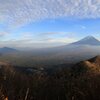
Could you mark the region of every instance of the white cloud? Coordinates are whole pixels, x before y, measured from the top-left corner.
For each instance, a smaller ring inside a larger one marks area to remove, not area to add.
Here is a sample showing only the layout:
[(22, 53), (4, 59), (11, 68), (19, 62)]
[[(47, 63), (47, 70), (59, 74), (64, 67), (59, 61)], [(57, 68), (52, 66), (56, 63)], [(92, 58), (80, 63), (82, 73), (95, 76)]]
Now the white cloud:
[(6, 36), (6, 35), (10, 33), (4, 32), (0, 32), (0, 37)]
[(26, 32), (24, 36), (23, 34), (21, 37), (17, 39), (14, 39), (10, 40), (12, 39), (8, 40), (0, 40), (0, 47), (9, 46), (7, 47), (21, 48), (28, 48), (26, 49), (31, 48), (37, 48), (52, 47), (64, 45), (75, 41), (77, 40), (75, 38), (63, 37), (56, 38), (50, 37), (45, 37), (39, 38), (41, 37), (34, 37), (30, 35), (32, 34), (28, 35)]
[(100, 18), (100, 0), (0, 0), (0, 20), (3, 21), (9, 25), (7, 26), (14, 27), (19, 27), (31, 22), (32, 22), (47, 18), (51, 18), (68, 17), (85, 18)]

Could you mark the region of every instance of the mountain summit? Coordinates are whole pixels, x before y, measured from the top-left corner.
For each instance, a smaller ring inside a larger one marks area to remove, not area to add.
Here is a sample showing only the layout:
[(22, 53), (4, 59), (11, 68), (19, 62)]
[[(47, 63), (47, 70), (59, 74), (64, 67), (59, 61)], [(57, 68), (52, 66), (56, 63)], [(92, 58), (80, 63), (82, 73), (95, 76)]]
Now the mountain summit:
[(74, 45), (100, 45), (100, 41), (95, 38), (96, 37), (90, 36), (88, 36), (76, 42), (72, 43)]

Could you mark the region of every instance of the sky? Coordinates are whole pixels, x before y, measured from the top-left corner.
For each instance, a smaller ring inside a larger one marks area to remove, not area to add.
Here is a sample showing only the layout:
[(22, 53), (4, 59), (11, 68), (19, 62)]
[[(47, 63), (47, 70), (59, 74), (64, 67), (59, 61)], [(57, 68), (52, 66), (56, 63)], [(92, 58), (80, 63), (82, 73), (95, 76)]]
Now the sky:
[(51, 47), (63, 45), (74, 42), (87, 36), (89, 36), (91, 35), (95, 37), (100, 40), (100, 0), (0, 0), (0, 47), (5, 47), (5, 46), (17, 48), (38, 48)]

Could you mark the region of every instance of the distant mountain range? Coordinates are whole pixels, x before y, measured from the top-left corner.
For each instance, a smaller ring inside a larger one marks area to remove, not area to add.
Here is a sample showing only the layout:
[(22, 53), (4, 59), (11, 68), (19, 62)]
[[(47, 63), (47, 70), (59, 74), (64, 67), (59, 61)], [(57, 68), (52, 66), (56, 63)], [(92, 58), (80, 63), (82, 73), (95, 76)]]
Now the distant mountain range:
[[(76, 42), (74, 42), (64, 46), (56, 47), (50, 48), (52, 49), (48, 48), (44, 49), (46, 48), (42, 49), (39, 49), (44, 51), (45, 50), (49, 50), (49, 49), (51, 50), (64, 49), (67, 47), (72, 46), (86, 46), (86, 45), (90, 46), (88, 45), (93, 46), (100, 46), (100, 41), (95, 38), (96, 37), (90, 36), (88, 36)], [(0, 52), (3, 53), (7, 53), (19, 51), (13, 48), (5, 47), (2, 48), (0, 48)], [(33, 49), (33, 51), (34, 51), (34, 50)], [(36, 49), (36, 51), (37, 51), (37, 50)]]
[(28, 51), (23, 51), (17, 50), (13, 48), (6, 47), (0, 48), (0, 60), (7, 61), (15, 64), (16, 66), (16, 63), (19, 67), (20, 65), (22, 66), (26, 65), (28, 66), (32, 65), (30, 66), (36, 66), (36, 65), (41, 63), (42, 61), (43, 66), (45, 66), (49, 64), (51, 66), (53, 64), (57, 64), (70, 63), (68, 64), (73, 63), (75, 63), (81, 61), (83, 61), (85, 59), (91, 58), (97, 55), (100, 55), (100, 41), (95, 38), (92, 36), (87, 36), (89, 37), (85, 37), (85, 38), (73, 43), (71, 43), (71, 44), (58, 47), (53, 48), (49, 48), (45, 49), (46, 48), (36, 50)]
[(67, 45), (62, 46), (53, 48), (51, 49), (45, 50), (50, 52), (48, 53), (50, 54), (49, 57), (62, 59), (66, 59), (69, 61), (67, 62), (73, 61), (77, 62), (77, 61), (85, 59), (98, 55), (100, 55), (100, 41), (95, 38), (96, 37), (90, 36), (88, 36), (76, 42), (71, 43)]
[(4, 47), (2, 48), (0, 48), (0, 53), (14, 53), (18, 51), (19, 50), (13, 49), (15, 48)]
[[(57, 59), (69, 62), (76, 61), (74, 62), (81, 60), (91, 57), (95, 56), (96, 55), (100, 55), (100, 41), (95, 38), (96, 37), (90, 36), (88, 36), (76, 42), (68, 44), (68, 45), (61, 46), (57, 47), (49, 48), (44, 49), (46, 48), (35, 50), (24, 52), (25, 51), (21, 52), (20, 50), (17, 50), (13, 48), (6, 47), (0, 48), (0, 54), (3, 55), (1, 54), (6, 54), (6, 56), (3, 56), (5, 59), (7, 55), (7, 54), (11, 53), (9, 54), (13, 53), (13, 55), (9, 55), (11, 56), (11, 58), (15, 59), (17, 58), (13, 58), (13, 56), (15, 52), (15, 56), (19, 57), (22, 56), (22, 58), (26, 58), (24, 56), (28, 57), (25, 59), (29, 58), (31, 59), (35, 57), (33, 56), (37, 56), (40, 60), (40, 57), (42, 60), (44, 56), (46, 60), (47, 59), (53, 60), (55, 62), (54, 60)], [(16, 51), (17, 52), (17, 56), (16, 53)]]

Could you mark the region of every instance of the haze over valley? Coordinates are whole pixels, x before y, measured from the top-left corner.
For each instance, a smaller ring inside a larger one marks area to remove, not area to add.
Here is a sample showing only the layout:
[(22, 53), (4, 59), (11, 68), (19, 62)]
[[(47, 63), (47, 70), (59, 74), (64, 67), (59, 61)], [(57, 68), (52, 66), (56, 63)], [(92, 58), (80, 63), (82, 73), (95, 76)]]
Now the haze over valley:
[(30, 67), (36, 67), (40, 66), (47, 67), (51, 65), (52, 68), (52, 65), (64, 64), (69, 63), (67, 64), (71, 63), (75, 63), (85, 59), (93, 57), (100, 54), (100, 41), (95, 38), (96, 37), (90, 36), (88, 36), (80, 40), (79, 41), (64, 45), (56, 47), (49, 48), (45, 48), (29, 50), (25, 51), (27, 50), (22, 50), (6, 47), (0, 48), (0, 59), (1, 61), (5, 61), (13, 64), (17, 66)]

